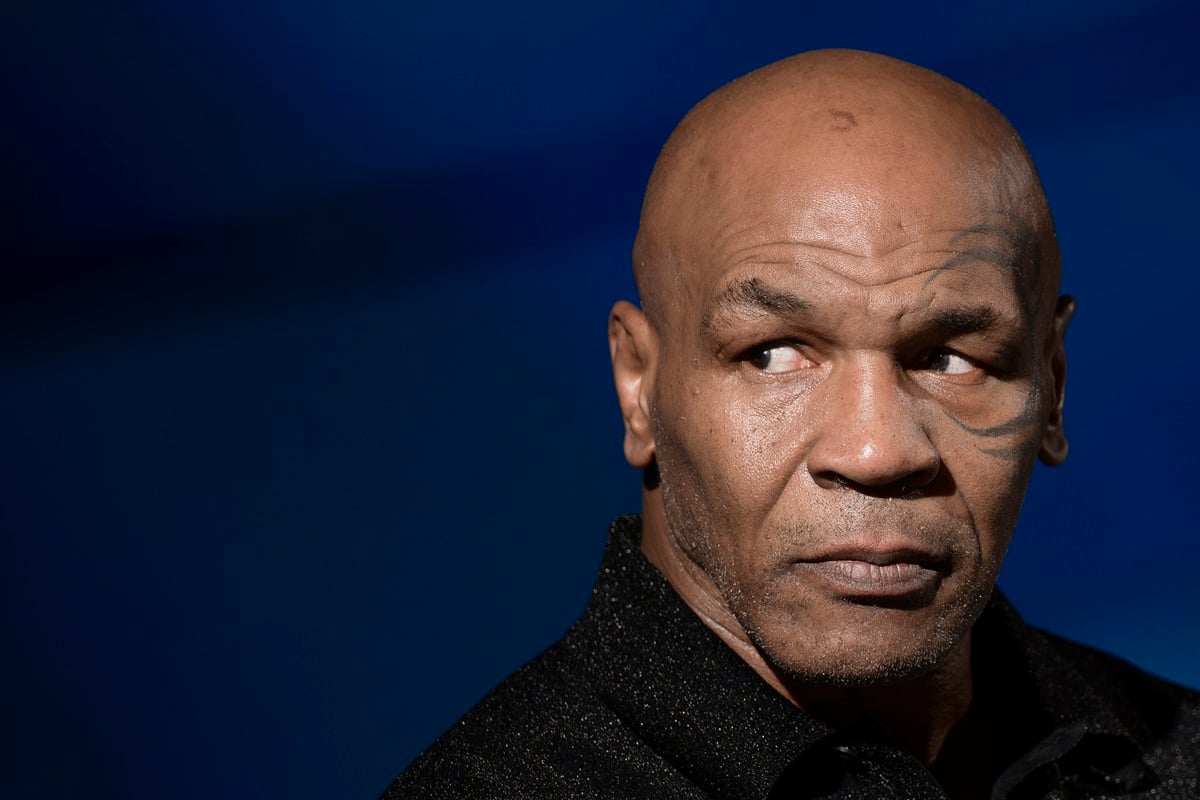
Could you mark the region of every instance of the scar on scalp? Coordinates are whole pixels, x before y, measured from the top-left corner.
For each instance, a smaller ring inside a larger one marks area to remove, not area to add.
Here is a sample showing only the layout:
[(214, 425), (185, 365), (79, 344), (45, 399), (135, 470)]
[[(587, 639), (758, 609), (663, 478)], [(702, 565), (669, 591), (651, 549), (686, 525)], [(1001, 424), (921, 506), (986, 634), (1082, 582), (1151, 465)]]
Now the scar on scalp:
[(830, 129), (840, 131), (848, 131), (858, 125), (855, 115), (848, 111), (833, 109), (829, 109), (829, 114), (838, 122)]

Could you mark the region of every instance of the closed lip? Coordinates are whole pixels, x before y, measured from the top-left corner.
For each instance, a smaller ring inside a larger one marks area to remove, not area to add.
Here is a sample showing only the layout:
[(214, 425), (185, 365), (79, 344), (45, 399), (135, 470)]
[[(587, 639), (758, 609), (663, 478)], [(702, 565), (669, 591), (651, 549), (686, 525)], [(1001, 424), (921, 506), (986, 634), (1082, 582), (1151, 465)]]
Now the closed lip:
[(923, 605), (934, 597), (942, 580), (950, 571), (950, 557), (919, 548), (903, 546), (879, 548), (844, 547), (822, 553), (818, 557), (799, 559), (795, 565), (824, 583), (838, 596), (856, 602), (881, 603), (903, 603), (909, 606)]
[(796, 559), (798, 563), (844, 562), (862, 562), (879, 566), (886, 566), (896, 564), (915, 564), (926, 568), (940, 571), (946, 567), (950, 560), (948, 556), (916, 547), (906, 546), (881, 548), (877, 547), (844, 547), (821, 553), (815, 556)]

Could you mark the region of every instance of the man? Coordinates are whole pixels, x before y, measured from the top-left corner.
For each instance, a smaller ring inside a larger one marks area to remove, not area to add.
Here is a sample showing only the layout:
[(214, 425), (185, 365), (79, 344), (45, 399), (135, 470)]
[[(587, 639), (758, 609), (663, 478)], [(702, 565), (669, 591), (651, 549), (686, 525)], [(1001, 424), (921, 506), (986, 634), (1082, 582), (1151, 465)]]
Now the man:
[(854, 797), (1200, 797), (1200, 698), (1110, 657), (1030, 629), (993, 588), (1036, 457), (1053, 466), (1063, 462), (1064, 335), (1076, 304), (1058, 293), (1059, 255), (1050, 213), (1028, 153), (1005, 118), (975, 94), (939, 75), (883, 56), (821, 50), (765, 67), (713, 93), (688, 114), (667, 142), (649, 181), (633, 264), (643, 308), (621, 301), (611, 312), (609, 338), (628, 461), (644, 471), (643, 516), (616, 521), (590, 607), (563, 640), (507, 680), (402, 774), (384, 797), (657, 798)]

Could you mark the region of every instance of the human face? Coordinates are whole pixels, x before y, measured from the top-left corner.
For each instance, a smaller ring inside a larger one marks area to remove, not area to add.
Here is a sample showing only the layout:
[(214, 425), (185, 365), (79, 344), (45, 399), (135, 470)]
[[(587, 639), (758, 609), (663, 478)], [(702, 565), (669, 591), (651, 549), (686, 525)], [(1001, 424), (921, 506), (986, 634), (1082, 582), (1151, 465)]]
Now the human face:
[(1071, 306), (1044, 301), (1033, 222), (1002, 186), (935, 154), (905, 170), (856, 160), (853, 173), (828, 160), (758, 184), (771, 191), (726, 191), (693, 218), (699, 220), (681, 257), (680, 284), (658, 327), (653, 368), (647, 375), (654, 456), (657, 462), (667, 545), (692, 574), (694, 590), (710, 596), (688, 602), (727, 609), (736, 627), (776, 670), (794, 679), (846, 685), (885, 683), (920, 674), (943, 662), (964, 639), (990, 593), (1017, 518), (1032, 465), (1055, 422), (1061, 392), (1062, 336)]

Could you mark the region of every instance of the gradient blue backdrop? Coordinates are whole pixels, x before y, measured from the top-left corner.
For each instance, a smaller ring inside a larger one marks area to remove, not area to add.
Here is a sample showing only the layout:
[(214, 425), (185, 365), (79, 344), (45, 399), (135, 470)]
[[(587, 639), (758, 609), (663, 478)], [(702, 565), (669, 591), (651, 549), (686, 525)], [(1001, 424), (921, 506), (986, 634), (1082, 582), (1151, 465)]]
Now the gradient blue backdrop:
[(489, 687), (560, 634), (586, 602), (609, 517), (638, 508), (638, 475), (624, 465), (603, 337), (610, 302), (633, 294), (627, 264), (642, 184), (671, 125), (710, 89), (761, 64), (812, 46), (852, 46), (889, 52), (944, 72), (990, 97), (1025, 134), (1054, 205), (1065, 257), (1065, 286), (1081, 303), (1069, 340), (1068, 465), (1037, 473), (1001, 583), (1034, 622), (1122, 654), (1163, 675), (1200, 685), (1195, 506), (1198, 372), (1191, 367), (1200, 275), (1195, 243), (1200, 122), (1196, 4), (1167, 2), (859, 4), (624, 2), (570, 6), (550, 2), (430, 4), (248, 0), (238, 3), (33, 4), (1, 12), (3, 211), (0, 227), (0, 586), (3, 592), (0, 794), (7, 798), (371, 797)]

